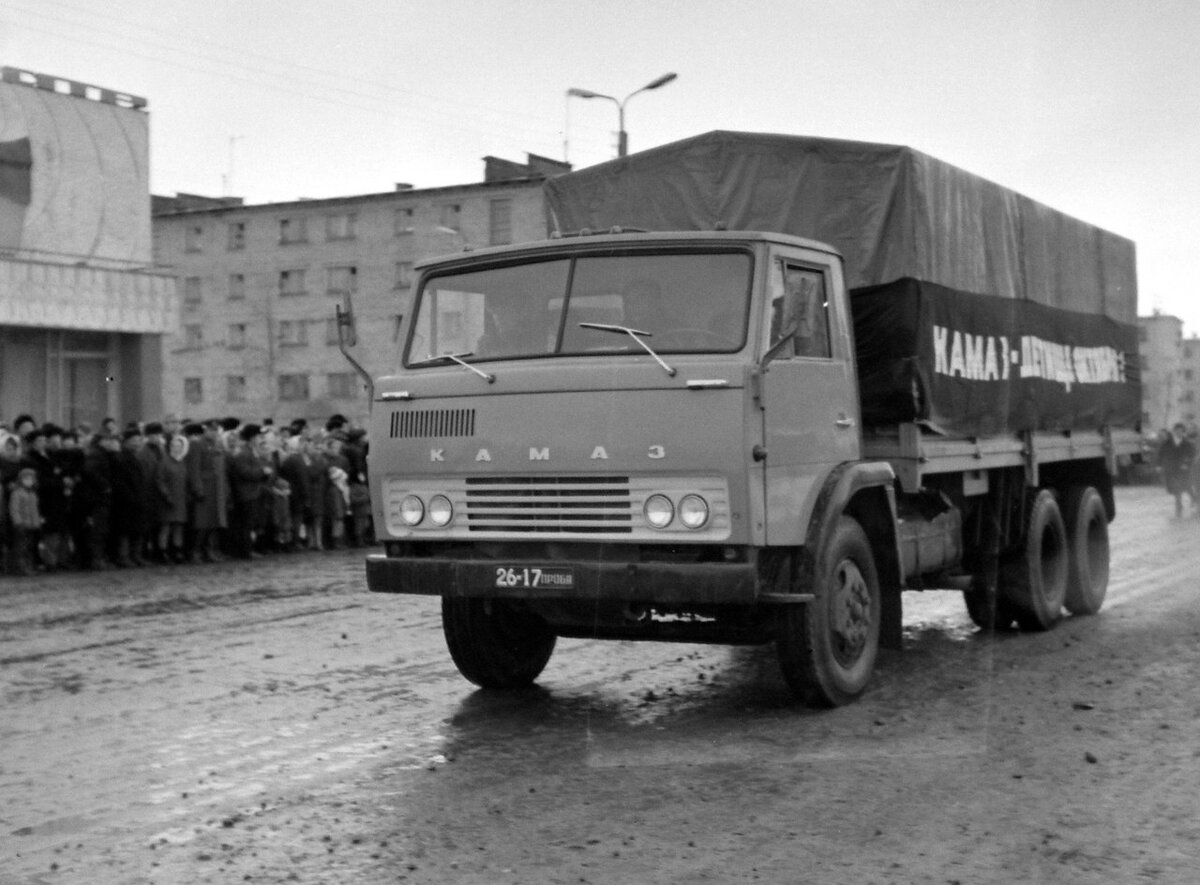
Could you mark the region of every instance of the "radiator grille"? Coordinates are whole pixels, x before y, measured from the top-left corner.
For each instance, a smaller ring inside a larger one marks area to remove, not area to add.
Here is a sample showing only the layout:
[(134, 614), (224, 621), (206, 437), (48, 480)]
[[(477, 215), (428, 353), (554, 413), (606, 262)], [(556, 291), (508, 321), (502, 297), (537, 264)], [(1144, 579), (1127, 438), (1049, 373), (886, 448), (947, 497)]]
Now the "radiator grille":
[(417, 438), (472, 437), (475, 431), (475, 409), (440, 409), (439, 410), (397, 411), (392, 413), (390, 425), (390, 437), (394, 439)]
[(466, 510), (468, 530), (472, 532), (565, 533), (587, 534), (602, 533), (630, 534), (633, 530), (633, 510), (628, 476), (559, 477), (537, 476), (533, 477), (480, 477), (466, 479)]

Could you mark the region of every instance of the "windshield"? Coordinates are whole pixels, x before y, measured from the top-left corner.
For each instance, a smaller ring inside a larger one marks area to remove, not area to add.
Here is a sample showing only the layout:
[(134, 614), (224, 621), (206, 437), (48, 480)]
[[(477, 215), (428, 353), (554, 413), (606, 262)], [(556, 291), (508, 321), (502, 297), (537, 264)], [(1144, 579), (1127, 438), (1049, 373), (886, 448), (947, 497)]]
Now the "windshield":
[(406, 365), (452, 353), (470, 361), (561, 355), (644, 352), (631, 334), (613, 334), (611, 329), (583, 328), (581, 322), (633, 329), (658, 353), (735, 352), (744, 344), (752, 265), (750, 255), (743, 252), (687, 252), (665, 254), (627, 254), (572, 257), (435, 276), (427, 280), (418, 296), (414, 329), (406, 355)]

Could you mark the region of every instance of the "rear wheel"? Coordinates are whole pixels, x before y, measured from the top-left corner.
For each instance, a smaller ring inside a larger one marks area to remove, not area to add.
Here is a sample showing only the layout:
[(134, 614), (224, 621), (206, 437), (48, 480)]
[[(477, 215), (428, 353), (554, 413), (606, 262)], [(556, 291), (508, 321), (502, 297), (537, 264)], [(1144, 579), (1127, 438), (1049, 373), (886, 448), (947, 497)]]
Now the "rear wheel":
[(1056, 498), (1050, 490), (1042, 489), (1034, 496), (1026, 512), (1024, 546), (1020, 555), (1006, 564), (1002, 570), (1004, 579), (1003, 597), (1013, 605), (1017, 621), (1023, 630), (1047, 631), (1060, 619), (1065, 600), (1068, 574), (1068, 549), (1066, 531)]
[(514, 689), (530, 685), (541, 674), (556, 645), (556, 636), (541, 617), (506, 600), (442, 597), (443, 632), (452, 658), (464, 677), (480, 687), (492, 689)]
[(1068, 490), (1064, 508), (1065, 524), (1068, 532), (1069, 570), (1065, 602), (1066, 609), (1074, 615), (1090, 615), (1099, 612), (1105, 598), (1109, 576), (1110, 552), (1108, 534), (1108, 516), (1101, 495), (1093, 486), (1075, 486)]
[(971, 587), (963, 591), (964, 600), (969, 616), (974, 624), (984, 630), (1002, 630), (1010, 628), (1016, 618), (1016, 612), (1012, 605), (998, 593), (994, 582), (989, 586), (986, 581), (980, 579), (973, 582)]
[(881, 606), (880, 586), (873, 556), (864, 531), (854, 519), (842, 516), (817, 564), (814, 601), (781, 606), (778, 618), (777, 649), (784, 678), (794, 693), (807, 703), (822, 706), (835, 706), (849, 703), (862, 694), (871, 677), (879, 645)]

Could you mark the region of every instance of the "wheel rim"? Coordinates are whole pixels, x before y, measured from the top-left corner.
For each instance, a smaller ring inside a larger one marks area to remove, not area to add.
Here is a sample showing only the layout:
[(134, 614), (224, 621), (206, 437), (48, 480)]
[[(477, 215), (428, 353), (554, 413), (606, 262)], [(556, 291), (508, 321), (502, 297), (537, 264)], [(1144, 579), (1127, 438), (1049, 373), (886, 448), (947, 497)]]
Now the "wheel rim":
[(869, 588), (857, 564), (851, 560), (843, 560), (835, 570), (831, 614), (832, 650), (838, 662), (844, 666), (851, 666), (860, 658), (869, 638), (871, 618), (871, 602)]

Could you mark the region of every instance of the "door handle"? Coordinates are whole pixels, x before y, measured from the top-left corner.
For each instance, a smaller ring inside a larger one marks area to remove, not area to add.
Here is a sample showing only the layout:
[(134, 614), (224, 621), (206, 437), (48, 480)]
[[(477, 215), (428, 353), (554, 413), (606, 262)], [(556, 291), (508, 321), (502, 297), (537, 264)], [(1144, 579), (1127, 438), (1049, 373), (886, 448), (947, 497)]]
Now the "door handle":
[(844, 416), (835, 420), (835, 426), (841, 429), (847, 429), (853, 427), (855, 423), (853, 419)]

